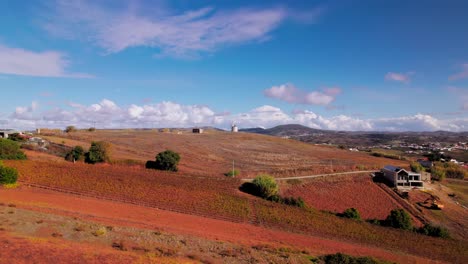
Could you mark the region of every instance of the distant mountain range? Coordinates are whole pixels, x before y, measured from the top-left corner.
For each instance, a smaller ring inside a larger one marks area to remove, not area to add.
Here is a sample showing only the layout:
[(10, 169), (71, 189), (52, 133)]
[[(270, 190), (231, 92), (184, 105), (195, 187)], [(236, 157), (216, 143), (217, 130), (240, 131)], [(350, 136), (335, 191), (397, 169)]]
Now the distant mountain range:
[(365, 131), (339, 131), (315, 129), (301, 125), (295, 124), (289, 124), (287, 125), (282, 125), (267, 129), (259, 128), (255, 128), (241, 129), (240, 131), (274, 136), (291, 138), (306, 142), (315, 143), (325, 143), (337, 145), (352, 146), (366, 146), (398, 144), (403, 142), (414, 144), (440, 143), (451, 144), (459, 142), (468, 142), (468, 132), (451, 132), (445, 131), (423, 132), (387, 132)]

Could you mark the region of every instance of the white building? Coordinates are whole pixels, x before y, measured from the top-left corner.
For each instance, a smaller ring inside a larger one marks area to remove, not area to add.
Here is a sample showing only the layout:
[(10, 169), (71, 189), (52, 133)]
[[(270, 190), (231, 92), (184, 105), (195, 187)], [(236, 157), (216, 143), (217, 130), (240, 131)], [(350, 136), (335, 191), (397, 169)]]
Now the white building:
[(233, 124), (235, 125), (232, 125), (231, 130), (232, 133), (237, 133), (238, 132), (238, 128), (237, 125)]
[(409, 188), (414, 187), (423, 188), (423, 182), (421, 176), (421, 174), (409, 171), (395, 166), (387, 165), (382, 170), (383, 175), (394, 187), (401, 188)]

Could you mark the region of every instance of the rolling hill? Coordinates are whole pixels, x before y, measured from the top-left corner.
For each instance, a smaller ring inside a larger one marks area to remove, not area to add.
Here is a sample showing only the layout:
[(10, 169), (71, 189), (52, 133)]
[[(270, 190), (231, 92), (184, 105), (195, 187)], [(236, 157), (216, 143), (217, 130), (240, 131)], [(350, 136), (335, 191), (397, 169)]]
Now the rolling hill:
[(232, 169), (233, 161), (235, 168), (241, 170), (242, 177), (252, 177), (260, 173), (268, 173), (278, 176), (308, 175), (322, 173), (340, 172), (367, 169), (377, 169), (388, 164), (403, 166), (409, 165), (405, 162), (374, 157), (364, 153), (357, 153), (326, 146), (318, 146), (272, 136), (249, 133), (232, 133), (214, 130), (208, 130), (202, 134), (194, 134), (185, 130), (163, 133), (156, 130), (99, 130), (94, 132), (82, 131), (70, 133), (57, 133), (42, 137), (51, 141), (69, 146), (81, 145), (87, 149), (92, 141), (106, 141), (112, 144), (113, 148), (112, 156), (115, 162), (125, 162), (143, 164), (148, 160), (154, 160), (157, 153), (168, 149), (176, 151), (181, 155), (180, 171), (186, 174), (220, 176)]

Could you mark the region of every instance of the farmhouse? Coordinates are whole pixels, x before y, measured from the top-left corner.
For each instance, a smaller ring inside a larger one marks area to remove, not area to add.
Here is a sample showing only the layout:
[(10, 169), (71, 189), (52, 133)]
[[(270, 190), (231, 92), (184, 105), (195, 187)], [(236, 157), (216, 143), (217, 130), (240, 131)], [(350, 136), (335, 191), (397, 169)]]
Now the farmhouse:
[(414, 187), (423, 188), (423, 182), (421, 178), (421, 174), (408, 171), (404, 169), (395, 166), (387, 165), (382, 170), (384, 178), (388, 180), (394, 186), (398, 188), (407, 188)]

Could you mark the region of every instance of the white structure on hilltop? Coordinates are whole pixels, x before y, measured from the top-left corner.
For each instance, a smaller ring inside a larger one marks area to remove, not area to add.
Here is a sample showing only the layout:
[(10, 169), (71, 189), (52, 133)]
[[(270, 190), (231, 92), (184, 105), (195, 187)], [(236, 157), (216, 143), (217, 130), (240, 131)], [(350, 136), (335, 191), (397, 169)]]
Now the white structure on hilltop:
[(231, 127), (231, 132), (233, 133), (237, 133), (238, 132), (238, 128), (236, 124), (233, 123)]

